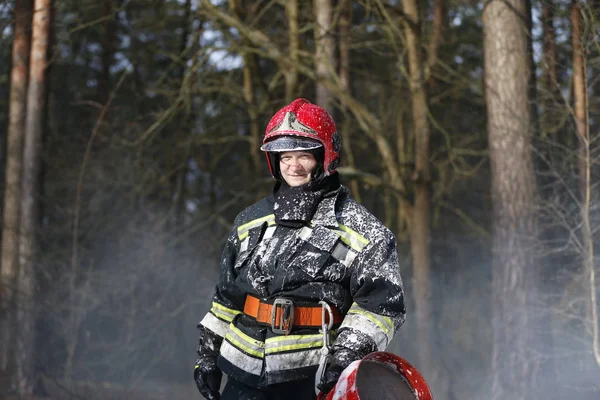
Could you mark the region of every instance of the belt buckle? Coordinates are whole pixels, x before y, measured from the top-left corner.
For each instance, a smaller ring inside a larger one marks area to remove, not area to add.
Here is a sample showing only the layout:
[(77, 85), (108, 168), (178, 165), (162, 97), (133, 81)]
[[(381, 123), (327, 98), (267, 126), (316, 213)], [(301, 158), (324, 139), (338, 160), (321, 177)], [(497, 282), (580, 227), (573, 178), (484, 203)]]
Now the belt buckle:
[[(271, 313), (271, 327), (273, 332), (277, 334), (283, 334), (288, 335), (291, 331), (293, 325), (294, 317), (294, 305), (291, 299), (283, 298), (276, 298), (273, 303)], [(277, 316), (277, 309), (281, 309), (281, 310), (278, 320)]]

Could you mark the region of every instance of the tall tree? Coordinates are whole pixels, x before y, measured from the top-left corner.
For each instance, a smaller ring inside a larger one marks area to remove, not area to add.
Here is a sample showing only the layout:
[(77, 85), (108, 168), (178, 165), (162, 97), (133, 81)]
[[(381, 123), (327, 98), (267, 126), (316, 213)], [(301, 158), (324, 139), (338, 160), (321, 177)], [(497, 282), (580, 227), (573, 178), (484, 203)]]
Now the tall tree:
[(36, 282), (36, 264), (38, 249), (36, 237), (40, 219), (40, 176), (42, 160), (42, 143), (46, 102), (46, 74), (48, 62), (52, 0), (35, 0), (32, 29), (29, 81), (27, 96), (27, 110), (23, 159), (21, 227), (19, 245), (19, 267), (17, 301), (17, 324), (19, 331), (16, 343), (16, 368), (18, 392), (22, 397), (30, 396), (33, 389), (35, 333), (35, 306), (34, 298)]
[(329, 89), (324, 81), (331, 80), (334, 76), (335, 44), (334, 38), (332, 34), (332, 0), (314, 0), (315, 24), (315, 71), (317, 79), (316, 84), (316, 103), (323, 107), (331, 113), (331, 100), (332, 96)]
[(431, 35), (428, 45), (426, 74), (425, 78), (432, 86), (434, 81), (432, 78), (432, 70), (436, 65), (438, 61), (439, 48), (443, 40), (443, 36), (446, 26), (446, 0), (435, 0), (433, 7), (433, 15)]
[(592, 328), (592, 350), (596, 362), (600, 367), (600, 338), (597, 303), (597, 292), (594, 260), (595, 256), (591, 216), (591, 191), (592, 187), (591, 176), (592, 165), (591, 154), (591, 144), (589, 130), (587, 81), (586, 72), (586, 60), (584, 46), (584, 32), (582, 20), (582, 9), (579, 0), (572, 0), (570, 14), (572, 29), (572, 50), (574, 113), (576, 131), (579, 142), (579, 151), (578, 164), (581, 210), (581, 233), (583, 266), (589, 277), (590, 289), (589, 305)]
[(288, 48), (291, 64), (285, 71), (285, 78), (286, 82), (285, 89), (285, 98), (286, 104), (290, 103), (295, 96), (298, 79), (298, 72), (296, 66), (298, 62), (299, 44), (299, 33), (298, 10), (298, 0), (287, 0), (285, 3), (285, 10), (289, 28), (288, 33), (288, 40), (289, 44)]
[(483, 12), (485, 75), (485, 87), (488, 124), (488, 137), (491, 166), (491, 188), (493, 204), (493, 261), (492, 265), (493, 343), (493, 399), (525, 399), (532, 384), (533, 371), (530, 364), (533, 355), (529, 353), (528, 342), (530, 331), (527, 317), (529, 282), (528, 277), (534, 262), (532, 245), (536, 230), (534, 213), (536, 192), (530, 148), (532, 119), (529, 98), (530, 65), (528, 58), (528, 41), (526, 0), (492, 0), (487, 2)]
[(557, 66), (558, 64), (557, 55), (556, 34), (554, 26), (554, 5), (552, 0), (547, 0), (542, 2), (542, 20), (543, 40), (542, 44), (541, 77), (541, 110), (540, 133), (542, 137), (556, 141), (560, 117), (560, 113), (557, 108), (557, 104), (560, 100), (560, 88), (558, 78)]
[(431, 209), (430, 186), (431, 182), (430, 159), (430, 131), (428, 119), (428, 105), (424, 82), (424, 68), (421, 47), (420, 20), (417, 0), (404, 0), (403, 7), (405, 16), (404, 27), (409, 65), (409, 75), (412, 104), (412, 120), (415, 142), (415, 166), (413, 177), (415, 186), (414, 203), (409, 223), (411, 255), (413, 264), (416, 328), (424, 345), (419, 347), (419, 361), (425, 371), (432, 371), (431, 356), (429, 350), (432, 343), (431, 338), (431, 299), (430, 276), (431, 272), (430, 247), (430, 231)]
[[(196, 44), (199, 40), (197, 36), (201, 30), (201, 25), (197, 28), (197, 32), (192, 32), (193, 24), (191, 19), (192, 11), (192, 5), (191, 0), (186, 0), (184, 10), (182, 24), (183, 28), (181, 36), (180, 51), (181, 62), (178, 72), (179, 83), (181, 88), (185, 87), (190, 88), (185, 92), (189, 95), (193, 89), (194, 80), (186, 76), (186, 70), (193, 71), (195, 64), (195, 56)], [(172, 206), (172, 223), (178, 233), (182, 228), (185, 203), (185, 178), (188, 172), (188, 154), (186, 152), (182, 160), (178, 161), (177, 173), (173, 174), (172, 181), (172, 187), (174, 192)], [(186, 132), (189, 130), (191, 117), (188, 113), (186, 113), (182, 125)], [(188, 41), (192, 43), (188, 49)], [(190, 99), (186, 100), (191, 103)]]
[[(352, 93), (350, 69), (351, 65), (350, 48), (351, 40), (350, 27), (351, 29), (352, 6), (352, 1), (348, 0), (341, 0), (339, 4), (340, 10), (338, 29), (338, 34), (339, 64), (338, 71), (340, 86), (342, 90), (348, 93)], [(345, 138), (342, 142), (346, 164), (355, 170), (356, 164), (350, 136), (351, 132), (351, 121), (348, 117), (348, 111), (343, 107), (343, 113), (345, 117), (342, 121), (341, 131), (344, 132)], [(359, 187), (357, 179), (350, 179), (349, 186), (353, 196), (359, 203), (361, 200)]]
[(0, 369), (4, 370), (8, 368), (9, 361), (14, 335), (11, 329), (15, 327), (13, 300), (15, 286), (18, 273), (18, 253), (19, 221), (21, 198), (21, 173), (22, 169), (27, 87), (29, 66), (31, 16), (32, 8), (32, 0), (17, 0), (15, 4), (13, 38), (9, 122), (8, 130), (4, 198), (0, 285), (0, 347)]
[[(244, 107), (248, 115), (249, 124), (248, 122), (250, 141), (250, 167), (248, 171), (253, 177), (260, 173), (262, 164), (262, 159), (260, 149), (261, 135), (259, 123), (259, 109), (255, 94), (257, 83), (260, 79), (260, 75), (256, 61), (255, 54), (247, 50), (243, 52), (243, 91)], [(248, 3), (237, 0), (229, 0), (230, 12), (238, 18), (248, 24), (252, 24), (258, 10), (258, 3)], [(242, 39), (245, 47), (251, 48), (247, 40)]]

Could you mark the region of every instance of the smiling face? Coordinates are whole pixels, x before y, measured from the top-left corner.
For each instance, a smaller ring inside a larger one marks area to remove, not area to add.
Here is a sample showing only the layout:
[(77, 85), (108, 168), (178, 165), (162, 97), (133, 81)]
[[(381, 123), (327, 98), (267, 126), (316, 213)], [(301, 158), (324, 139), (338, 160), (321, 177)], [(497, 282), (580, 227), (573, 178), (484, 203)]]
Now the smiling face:
[(284, 152), (280, 154), (280, 171), (282, 177), (288, 185), (292, 187), (304, 185), (310, 181), (312, 177), (311, 173), (317, 165), (317, 161), (312, 153), (301, 151), (291, 151), (289, 152)]

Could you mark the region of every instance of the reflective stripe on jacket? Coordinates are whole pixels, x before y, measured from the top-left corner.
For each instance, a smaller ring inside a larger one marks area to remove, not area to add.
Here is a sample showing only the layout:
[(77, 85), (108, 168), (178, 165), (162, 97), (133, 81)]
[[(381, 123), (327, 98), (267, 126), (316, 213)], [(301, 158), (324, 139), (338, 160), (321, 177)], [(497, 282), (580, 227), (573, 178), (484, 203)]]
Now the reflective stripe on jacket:
[(361, 352), (384, 350), (404, 320), (405, 312), (402, 282), (399, 270), (395, 237), (385, 226), (363, 207), (350, 198), (346, 188), (341, 187), (334, 195), (323, 198), (309, 225), (298, 229), (275, 225), (272, 198), (265, 198), (242, 212), (237, 217), (222, 256), (220, 280), (217, 285), (211, 309), (199, 323), (225, 339), (220, 350), (219, 365), (224, 373), (249, 385), (260, 387), (276, 383), (313, 377), (319, 362), (323, 336), (315, 328), (295, 328), (287, 335), (273, 333), (270, 327), (259, 323), (242, 312), (247, 293), (269, 302), (281, 296), (292, 300), (299, 305), (316, 305), (322, 299), (339, 310), (345, 316), (340, 326), (334, 326), (338, 334), (333, 336), (335, 346), (343, 346)]

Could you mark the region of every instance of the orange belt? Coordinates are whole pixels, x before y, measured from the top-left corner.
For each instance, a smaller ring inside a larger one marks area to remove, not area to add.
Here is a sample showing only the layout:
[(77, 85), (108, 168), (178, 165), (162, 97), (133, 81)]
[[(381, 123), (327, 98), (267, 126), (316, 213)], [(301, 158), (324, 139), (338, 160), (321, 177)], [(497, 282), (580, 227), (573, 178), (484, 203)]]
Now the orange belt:
[[(324, 315), (327, 323), (328, 315), (321, 306), (295, 306), (291, 300), (286, 298), (277, 298), (272, 303), (262, 302), (258, 298), (251, 295), (247, 295), (244, 308), (244, 313), (256, 319), (256, 321), (270, 325), (274, 333), (282, 333), (289, 334), (292, 327), (303, 327), (318, 328), (322, 327)], [(338, 324), (342, 322), (343, 316), (334, 307), (330, 307), (333, 314), (333, 324)]]

